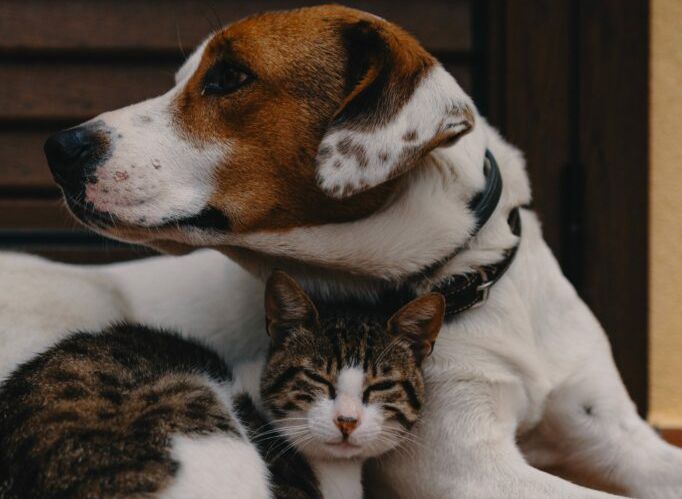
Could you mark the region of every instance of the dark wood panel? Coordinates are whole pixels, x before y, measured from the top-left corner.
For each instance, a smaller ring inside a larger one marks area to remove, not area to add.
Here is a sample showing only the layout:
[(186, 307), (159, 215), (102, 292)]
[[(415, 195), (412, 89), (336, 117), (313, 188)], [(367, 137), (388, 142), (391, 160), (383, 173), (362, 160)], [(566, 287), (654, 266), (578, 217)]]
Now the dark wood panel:
[(80, 229), (83, 227), (70, 215), (61, 198), (49, 199), (20, 198), (16, 199), (8, 198), (0, 198), (0, 229)]
[[(562, 260), (562, 195), (566, 167), (570, 160), (570, 127), (571, 43), (571, 0), (523, 0), (507, 3), (506, 48), (506, 87), (505, 132), (509, 141), (521, 148), (526, 157), (528, 171), (533, 188), (533, 204), (542, 219), (544, 237), (558, 258)], [(528, 75), (539, 75), (533, 79)]]
[(51, 132), (47, 131), (30, 131), (0, 131), (0, 189), (12, 188), (19, 189), (42, 189), (51, 188), (56, 195), (57, 189), (53, 181), (43, 154), (42, 145)]
[(151, 64), (107, 63), (42, 62), (38, 64), (5, 63), (0, 65), (0, 119), (39, 120), (56, 120), (85, 119), (105, 111), (124, 106), (164, 92), (172, 85), (175, 65), (166, 64), (156, 65)]
[(613, 346), (614, 356), (627, 386), (641, 413), (645, 413), (647, 401), (647, 298), (646, 231), (647, 209), (647, 65), (646, 0), (604, 0), (599, 2), (562, 0), (551, 1), (543, 0), (488, 0), (475, 12), (488, 18), (486, 38), (482, 44), (488, 113), (493, 124), (501, 127), (505, 135), (525, 152), (534, 195), (534, 206), (542, 218), (544, 234), (566, 273), (605, 327)]
[(579, 150), (585, 178), (583, 187), (585, 199), (584, 230), (585, 250), (582, 260), (582, 293), (608, 331), (612, 343), (614, 356), (623, 378), (641, 412), (645, 414), (647, 399), (647, 218), (648, 214), (647, 133), (647, 91), (648, 9), (646, 0), (603, 0), (598, 2), (581, 1), (579, 12), (580, 38), (579, 45), (580, 69)]
[[(129, 51), (150, 50), (177, 53), (181, 44), (186, 51), (197, 44), (211, 31), (223, 23), (231, 22), (256, 12), (319, 4), (319, 1), (264, 0), (207, 2), (203, 0), (192, 1), (182, 0), (155, 1), (111, 0), (3, 0), (0, 4), (0, 51), (42, 50)], [(411, 31), (430, 49), (449, 51), (469, 51), (471, 44), (470, 4), (465, 0), (433, 0), (426, 2), (415, 2), (407, 0), (381, 0), (357, 1), (351, 0), (342, 2), (346, 5), (367, 10), (393, 21)]]
[(473, 21), (475, 25), (474, 31), (473, 50), (478, 56), (473, 69), (476, 86), (473, 96), (480, 112), (496, 127), (504, 134), (505, 132), (506, 80), (506, 0), (483, 0), (475, 3), (472, 14)]
[(441, 60), (443, 67), (451, 74), (452, 74), (464, 91), (468, 93), (472, 92), (473, 82), (473, 76), (471, 67), (467, 65), (463, 65), (457, 62), (453, 62), (446, 59)]

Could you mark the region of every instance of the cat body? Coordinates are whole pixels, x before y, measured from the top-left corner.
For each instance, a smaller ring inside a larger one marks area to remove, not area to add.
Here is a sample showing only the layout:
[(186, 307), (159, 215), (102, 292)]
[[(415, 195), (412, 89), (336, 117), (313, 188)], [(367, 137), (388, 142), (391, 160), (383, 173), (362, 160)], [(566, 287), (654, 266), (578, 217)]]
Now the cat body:
[[(229, 486), (235, 497), (269, 498), (267, 466), (249, 440), (229, 396), (231, 372), (221, 359), (209, 349), (171, 333), (149, 329), (141, 326), (121, 324), (99, 333), (76, 333), (21, 367), (0, 387), (0, 499), (72, 497), (76, 498), (137, 497), (159, 494), (165, 497), (182, 497), (189, 481), (195, 497), (211, 497), (218, 487)], [(213, 468), (221, 472), (208, 482), (193, 479), (195, 445), (230, 461)]]
[(234, 373), (216, 353), (198, 343), (171, 333), (135, 325), (119, 324), (100, 332), (77, 332), (16, 369), (0, 387), (0, 499), (143, 497), (183, 498), (226, 497), (241, 499), (275, 498), (298, 499), (362, 498), (362, 462), (392, 449), (409, 439), (409, 431), (416, 422), (425, 395), (420, 363), (431, 348), (442, 319), (442, 296), (428, 295), (406, 306), (388, 321), (349, 313), (325, 313), (321, 318), (314, 305), (290, 277), (276, 272), (266, 289), (266, 311), (271, 347), (265, 359), (235, 367)]

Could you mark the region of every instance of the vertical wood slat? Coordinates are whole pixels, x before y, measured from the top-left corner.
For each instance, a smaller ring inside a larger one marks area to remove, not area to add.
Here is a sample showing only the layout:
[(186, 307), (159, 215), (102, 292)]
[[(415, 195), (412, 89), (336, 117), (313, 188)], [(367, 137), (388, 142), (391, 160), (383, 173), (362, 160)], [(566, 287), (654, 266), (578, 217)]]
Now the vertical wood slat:
[(506, 16), (506, 0), (489, 0), (474, 3), (472, 14), (474, 25), (474, 36), (473, 40), (477, 63), (474, 67), (473, 74), (473, 83), (478, 94), (473, 96), (480, 112), (487, 117), (489, 123), (498, 128), (504, 133), (506, 129), (506, 117), (504, 108), (506, 100)]
[(627, 387), (642, 413), (646, 412), (648, 375), (647, 300), (648, 138), (648, 0), (581, 0), (579, 15), (580, 37), (579, 51), (580, 65), (579, 91), (580, 97), (579, 122), (580, 160), (584, 167), (585, 215), (584, 219), (583, 294), (609, 333), (615, 359)]
[(504, 104), (504, 126), (506, 138), (524, 152), (533, 191), (533, 205), (542, 218), (544, 237), (560, 261), (564, 260), (563, 250), (564, 200), (563, 193), (566, 170), (571, 158), (570, 128), (571, 110), (571, 0), (520, 0), (506, 3), (506, 51), (504, 56), (507, 69), (505, 87), (507, 98)]
[(647, 179), (646, 154), (647, 128), (647, 0), (582, 0), (578, 2), (570, 0), (490, 0), (485, 4), (491, 17), (486, 49), (489, 105), (488, 113), (493, 124), (500, 127), (507, 138), (525, 153), (534, 195), (534, 207), (541, 217), (545, 237), (579, 292), (603, 324), (611, 341), (615, 360), (631, 395), (643, 414), (647, 408), (647, 268), (646, 261)]

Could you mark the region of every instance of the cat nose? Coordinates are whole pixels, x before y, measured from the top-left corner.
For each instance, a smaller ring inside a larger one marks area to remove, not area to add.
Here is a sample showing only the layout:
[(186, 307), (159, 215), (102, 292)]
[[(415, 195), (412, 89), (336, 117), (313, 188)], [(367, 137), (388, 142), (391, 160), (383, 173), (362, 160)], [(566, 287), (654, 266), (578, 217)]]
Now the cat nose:
[(357, 427), (360, 421), (357, 418), (349, 416), (345, 416), (339, 415), (336, 419), (335, 423), (341, 432), (344, 438), (349, 436)]

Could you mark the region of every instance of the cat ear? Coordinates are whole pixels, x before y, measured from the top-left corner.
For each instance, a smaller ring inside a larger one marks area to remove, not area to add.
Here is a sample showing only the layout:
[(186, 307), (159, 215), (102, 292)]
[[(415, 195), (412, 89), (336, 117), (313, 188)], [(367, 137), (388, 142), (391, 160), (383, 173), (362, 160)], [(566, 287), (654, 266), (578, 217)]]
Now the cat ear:
[(295, 280), (283, 271), (275, 270), (267, 281), (265, 293), (265, 306), (267, 330), (275, 344), (281, 344), (288, 332), (298, 326), (309, 328), (315, 327), (319, 321), (318, 312), (311, 300)]
[(474, 127), (474, 105), (450, 74), (412, 37), (396, 26), (378, 18), (354, 22), (341, 28), (341, 35), (346, 51), (346, 94), (319, 146), (316, 159), (317, 184), (329, 195), (336, 198), (343, 198), (363, 191), (405, 173), (436, 147), (451, 145)]
[(443, 324), (445, 308), (445, 299), (440, 293), (430, 293), (417, 298), (404, 306), (388, 320), (388, 333), (394, 336), (404, 336), (413, 343), (413, 348), (419, 363), (432, 352), (436, 338)]

